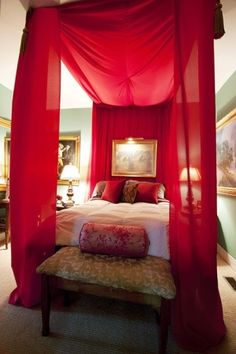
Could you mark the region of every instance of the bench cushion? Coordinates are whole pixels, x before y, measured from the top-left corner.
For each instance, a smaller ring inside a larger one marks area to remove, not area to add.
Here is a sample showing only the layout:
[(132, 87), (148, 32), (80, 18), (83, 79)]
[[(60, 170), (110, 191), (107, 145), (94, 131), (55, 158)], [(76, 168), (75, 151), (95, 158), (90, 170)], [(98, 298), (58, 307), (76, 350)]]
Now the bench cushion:
[(150, 256), (143, 258), (125, 258), (116, 256), (102, 255), (97, 255), (86, 253), (82, 253), (78, 247), (63, 247), (56, 253), (47, 259), (37, 268), (37, 272), (86, 283), (99, 285), (131, 291), (161, 296), (167, 299), (174, 299), (176, 291), (173, 279), (171, 274), (170, 265), (168, 261), (162, 258)]

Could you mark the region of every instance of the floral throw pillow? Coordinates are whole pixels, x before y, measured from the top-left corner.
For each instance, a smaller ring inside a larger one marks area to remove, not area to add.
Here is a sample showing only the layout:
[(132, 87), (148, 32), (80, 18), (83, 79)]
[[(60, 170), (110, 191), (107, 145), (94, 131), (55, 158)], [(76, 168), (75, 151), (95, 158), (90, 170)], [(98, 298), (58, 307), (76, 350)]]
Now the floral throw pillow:
[(101, 181), (97, 182), (97, 183), (92, 194), (92, 198), (101, 198), (101, 197), (106, 185), (106, 181)]
[(137, 192), (137, 188), (138, 184), (125, 184), (125, 185), (122, 192), (121, 202), (131, 203), (131, 204), (135, 202), (135, 200)]
[(149, 246), (149, 240), (147, 235), (145, 229), (139, 226), (106, 224), (92, 223), (84, 224), (80, 233), (79, 240), (80, 248), (81, 252), (97, 254), (105, 254), (114, 256), (133, 257), (145, 257), (147, 254)]

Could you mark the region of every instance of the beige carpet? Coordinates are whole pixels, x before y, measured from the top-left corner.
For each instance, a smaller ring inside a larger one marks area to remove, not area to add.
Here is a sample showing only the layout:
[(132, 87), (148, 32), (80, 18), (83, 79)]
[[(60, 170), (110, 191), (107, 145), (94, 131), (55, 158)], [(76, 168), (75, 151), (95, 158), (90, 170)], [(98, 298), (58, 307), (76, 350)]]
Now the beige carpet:
[[(10, 265), (10, 248), (7, 252), (2, 245), (0, 251), (0, 354), (152, 354), (157, 353), (158, 344), (156, 319), (153, 310), (147, 306), (136, 305), (118, 301), (107, 300), (84, 295), (74, 301), (70, 307), (63, 307), (60, 298), (53, 306), (51, 314), (51, 337), (41, 337), (41, 314), (39, 306), (31, 309), (8, 305), (8, 295), (14, 289), (15, 284)], [(220, 289), (224, 310), (225, 321), (228, 329), (226, 339), (218, 347), (206, 352), (206, 354), (236, 354), (236, 348), (236, 293), (225, 280), (224, 276), (236, 276), (232, 269), (220, 259), (218, 268)], [(192, 352), (185, 351), (177, 348), (170, 333), (168, 347), (168, 354), (191, 354)]]

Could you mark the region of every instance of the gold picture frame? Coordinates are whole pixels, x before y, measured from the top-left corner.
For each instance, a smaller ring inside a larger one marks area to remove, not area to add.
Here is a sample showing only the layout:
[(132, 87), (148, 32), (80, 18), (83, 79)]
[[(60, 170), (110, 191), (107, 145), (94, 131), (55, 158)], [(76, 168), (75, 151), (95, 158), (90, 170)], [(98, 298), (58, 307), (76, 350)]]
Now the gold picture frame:
[[(61, 185), (67, 185), (69, 181), (65, 180), (61, 180), (60, 177), (63, 167), (67, 164), (71, 163), (79, 168), (80, 156), (80, 137), (78, 136), (69, 136), (63, 135), (59, 137), (58, 152), (58, 184)], [(6, 137), (5, 140), (5, 157), (4, 161), (5, 169), (5, 178), (9, 177), (10, 150), (10, 138)], [(73, 182), (74, 185), (77, 182)]]
[(112, 176), (142, 177), (156, 177), (157, 152), (157, 148), (158, 142), (154, 139), (136, 139), (131, 138), (123, 140), (112, 140)]
[(4, 172), (4, 176), (6, 180), (9, 178), (9, 174), (10, 158), (10, 139), (11, 141), (10, 137), (5, 137), (4, 146), (4, 165), (5, 167)]
[(7, 182), (6, 175), (5, 154), (5, 138), (10, 135), (11, 123), (12, 122), (8, 119), (1, 117), (0, 118), (0, 192), (5, 191), (6, 191), (6, 186)]
[(232, 111), (219, 121), (217, 122), (216, 127), (216, 140), (217, 162), (217, 193), (219, 194), (231, 196), (236, 196), (236, 109)]
[[(60, 176), (64, 166), (70, 163), (76, 166), (80, 171), (80, 137), (78, 136), (71, 136), (63, 135), (59, 137), (58, 154), (58, 184), (61, 185), (68, 184), (68, 182), (69, 181), (60, 179)], [(77, 182), (73, 182), (74, 185)]]

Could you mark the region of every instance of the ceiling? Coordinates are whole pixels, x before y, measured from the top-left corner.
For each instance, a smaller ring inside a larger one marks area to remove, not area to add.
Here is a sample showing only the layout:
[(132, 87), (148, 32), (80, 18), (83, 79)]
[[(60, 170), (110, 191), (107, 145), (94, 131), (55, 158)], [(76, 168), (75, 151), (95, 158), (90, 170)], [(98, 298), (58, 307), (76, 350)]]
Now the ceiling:
[[(34, 7), (49, 6), (62, 4), (68, 2), (78, 1), (76, 0), (0, 0), (0, 41), (1, 45), (0, 66), (0, 83), (11, 90), (13, 90), (20, 42), (25, 20), (25, 11), (29, 6)], [(221, 0), (223, 7), (224, 21), (226, 34), (221, 39), (214, 41), (215, 51), (215, 88), (217, 92), (232, 74), (236, 69), (236, 48), (235, 44), (236, 32), (236, 0)], [(90, 99), (80, 87), (64, 66), (62, 68), (61, 108), (87, 107), (91, 107), (92, 103)]]
[(65, 3), (79, 1), (77, 0), (18, 0), (21, 2), (25, 9), (28, 9), (30, 7), (35, 7), (50, 6), (54, 6), (59, 5)]

